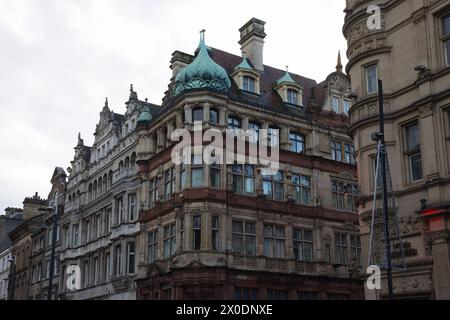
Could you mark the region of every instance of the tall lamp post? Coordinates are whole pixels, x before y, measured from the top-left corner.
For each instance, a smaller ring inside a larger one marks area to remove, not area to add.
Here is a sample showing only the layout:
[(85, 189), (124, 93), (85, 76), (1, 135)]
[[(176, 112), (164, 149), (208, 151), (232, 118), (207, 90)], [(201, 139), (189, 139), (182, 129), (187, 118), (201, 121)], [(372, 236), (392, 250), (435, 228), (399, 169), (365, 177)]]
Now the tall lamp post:
[(384, 106), (383, 85), (382, 80), (378, 80), (379, 92), (379, 101), (380, 123), (380, 131), (381, 147), (380, 158), (382, 175), (383, 191), (383, 210), (384, 228), (385, 248), (385, 252), (387, 260), (387, 273), (388, 291), (389, 299), (393, 301), (393, 287), (392, 268), (391, 247), (390, 243), (389, 220), (389, 206), (388, 201), (387, 178), (387, 168), (386, 163), (387, 154), (385, 140), (384, 110)]
[(53, 213), (51, 217), (50, 216), (50, 220), (53, 224), (52, 231), (52, 245), (50, 263), (49, 278), (48, 291), (47, 298), (48, 300), (52, 300), (52, 295), (53, 289), (52, 291), (54, 273), (55, 265), (55, 255), (57, 238), (58, 218), (58, 193), (56, 190), (55, 197), (55, 205), (54, 210), (52, 207), (51, 210)]

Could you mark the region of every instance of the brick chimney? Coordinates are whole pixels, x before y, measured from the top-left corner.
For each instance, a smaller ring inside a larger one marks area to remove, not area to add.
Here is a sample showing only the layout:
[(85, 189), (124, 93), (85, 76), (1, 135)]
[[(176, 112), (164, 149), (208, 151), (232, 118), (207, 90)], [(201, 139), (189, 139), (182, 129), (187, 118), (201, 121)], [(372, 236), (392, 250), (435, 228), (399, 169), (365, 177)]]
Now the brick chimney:
[(264, 30), (265, 22), (255, 18), (250, 19), (244, 26), (239, 29), (240, 33), (240, 39), (239, 43), (241, 46), (241, 50), (243, 57), (247, 58), (253, 65), (255, 69), (260, 71), (264, 71), (263, 57), (263, 53), (264, 41), (266, 34)]

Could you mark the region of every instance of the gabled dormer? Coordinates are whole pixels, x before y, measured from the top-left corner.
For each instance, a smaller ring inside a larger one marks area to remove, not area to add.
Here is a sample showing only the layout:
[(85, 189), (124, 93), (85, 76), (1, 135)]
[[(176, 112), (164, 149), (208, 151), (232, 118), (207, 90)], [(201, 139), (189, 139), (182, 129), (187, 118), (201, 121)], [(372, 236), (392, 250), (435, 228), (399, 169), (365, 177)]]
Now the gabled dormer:
[(303, 89), (291, 76), (287, 70), (283, 77), (279, 79), (276, 83), (275, 89), (278, 93), (281, 98), (282, 98), (283, 102), (289, 105), (294, 106), (303, 107)]
[(253, 68), (245, 57), (244, 57), (242, 62), (237, 66), (236, 66), (234, 71), (231, 76), (241, 91), (248, 92), (254, 94), (261, 94), (261, 86), (260, 81), (261, 77), (259, 72)]

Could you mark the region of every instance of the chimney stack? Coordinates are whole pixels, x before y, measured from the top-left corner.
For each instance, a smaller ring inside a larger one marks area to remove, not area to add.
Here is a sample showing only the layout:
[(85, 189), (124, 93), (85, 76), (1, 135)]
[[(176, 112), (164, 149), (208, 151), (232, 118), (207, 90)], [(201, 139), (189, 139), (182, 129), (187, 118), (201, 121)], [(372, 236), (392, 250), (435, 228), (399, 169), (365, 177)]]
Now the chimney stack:
[(255, 18), (250, 19), (244, 26), (239, 29), (240, 33), (240, 39), (239, 43), (241, 47), (242, 56), (251, 61), (255, 69), (260, 71), (264, 71), (263, 57), (263, 53), (264, 41), (266, 34), (264, 30), (265, 22)]

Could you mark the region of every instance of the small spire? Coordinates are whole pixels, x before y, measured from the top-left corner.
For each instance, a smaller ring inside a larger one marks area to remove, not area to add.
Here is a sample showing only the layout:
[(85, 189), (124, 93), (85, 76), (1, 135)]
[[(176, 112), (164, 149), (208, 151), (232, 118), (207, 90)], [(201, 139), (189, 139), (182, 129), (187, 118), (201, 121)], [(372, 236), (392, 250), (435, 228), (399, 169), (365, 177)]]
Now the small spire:
[(78, 136), (78, 141), (77, 146), (84, 146), (84, 142), (82, 138), (81, 137), (81, 133), (79, 133)]
[(129, 101), (134, 100), (138, 100), (138, 98), (137, 94), (134, 90), (133, 84), (131, 84), (130, 87), (130, 94)]
[(147, 104), (148, 102), (148, 98), (146, 96), (145, 101)]
[(289, 72), (289, 66), (287, 64), (286, 68), (286, 72)]
[(338, 54), (338, 56), (336, 70), (338, 72), (342, 72), (343, 68), (343, 66), (341, 60), (341, 54), (339, 49)]
[(107, 96), (105, 102), (105, 107), (108, 108), (109, 107), (108, 98)]

